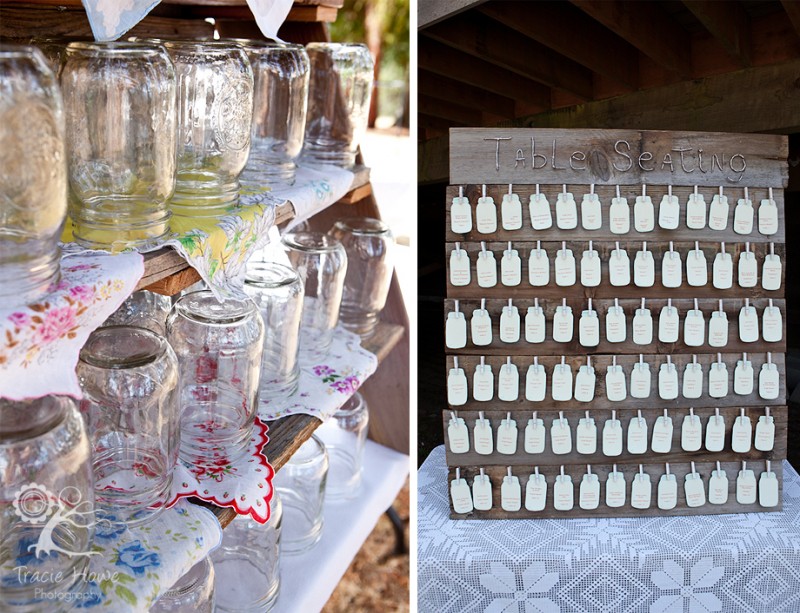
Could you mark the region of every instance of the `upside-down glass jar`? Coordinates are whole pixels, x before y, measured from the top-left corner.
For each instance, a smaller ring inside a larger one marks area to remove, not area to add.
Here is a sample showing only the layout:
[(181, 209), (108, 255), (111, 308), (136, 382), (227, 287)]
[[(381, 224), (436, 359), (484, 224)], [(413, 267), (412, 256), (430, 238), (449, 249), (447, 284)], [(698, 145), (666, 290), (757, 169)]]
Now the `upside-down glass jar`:
[(334, 331), (338, 322), (347, 265), (347, 256), (344, 248), (339, 241), (329, 235), (317, 232), (295, 232), (282, 236), (282, 242), (292, 265), (297, 272), (304, 285), (302, 320), (300, 334), (299, 358), (301, 363), (308, 366), (315, 365), (327, 355), (333, 341)]
[(181, 417), (180, 460), (190, 465), (204, 466), (225, 459), (231, 462), (238, 461), (246, 452), (251, 437), (257, 405), (264, 337), (264, 323), (253, 300), (219, 302), (209, 289), (183, 295), (175, 304), (167, 321), (167, 336), (179, 360), (178, 404)]
[(329, 469), (325, 496), (330, 500), (351, 499), (359, 494), (363, 469), (363, 454), (368, 432), (369, 415), (367, 403), (357, 391), (336, 413), (319, 427), (316, 434), (324, 443), (329, 457)]
[(73, 400), (66, 397), (48, 396), (37, 400), (18, 402), (0, 399), (0, 610), (30, 612), (57, 610), (58, 603), (91, 597), (82, 575), (88, 568), (95, 530), (94, 492), (89, 443), (84, 422)]
[(62, 99), (57, 82), (42, 53), (33, 47), (0, 44), (0, 302), (6, 305), (28, 304), (37, 301), (60, 276), (60, 252), (58, 244), (67, 214), (67, 176)]
[(174, 63), (178, 81), (177, 106), (178, 128), (177, 180), (174, 194), (169, 204), (173, 214), (188, 217), (218, 217), (239, 202), (239, 177), (248, 160), (253, 106), (253, 73), (247, 56), (240, 45), (217, 41), (162, 41)]
[(162, 46), (144, 43), (124, 42), (96, 43), (74, 42), (67, 45), (60, 81), (65, 103), (70, 190), (70, 215), (73, 221), (75, 241), (86, 247), (116, 250), (132, 247), (150, 248), (158, 245), (168, 233), (170, 215), (168, 203), (175, 187), (176, 117), (176, 77), (172, 62)]
[(175, 400), (177, 377), (177, 362), (175, 354), (164, 338), (147, 329), (131, 326), (110, 326), (97, 329), (92, 333), (82, 349), (76, 371), (84, 396), (80, 404), (87, 426), (93, 449), (92, 460), (95, 482), (95, 496), (98, 510), (108, 521), (137, 525), (155, 517), (169, 501), (173, 470), (176, 464), (179, 440), (179, 415)]
[(332, 164), (347, 168), (353, 167), (359, 144), (367, 128), (371, 94), (374, 80), (374, 60), (365, 44), (313, 42), (306, 46), (311, 65), (307, 120), (301, 160), (311, 165)]
[(388, 226), (378, 219), (361, 217), (343, 219), (336, 222), (329, 233), (344, 245), (347, 255), (348, 263), (339, 318), (345, 328), (360, 335), (362, 339), (370, 337), (374, 332), (387, 299), (393, 273), (394, 239)]
[(260, 187), (276, 181), (292, 185), (295, 179), (296, 167), (295, 161), (302, 148), (305, 127), (309, 81), (309, 60), (305, 48), (301, 45), (252, 40), (241, 40), (252, 66), (254, 78), (253, 118), (249, 161), (241, 177), (242, 187)]
[(210, 559), (206, 557), (196, 564), (186, 573), (166, 592), (160, 596), (150, 609), (148, 613), (215, 613), (215, 569)]
[(303, 302), (303, 287), (295, 270), (282, 264), (266, 262), (250, 262), (247, 266), (243, 290), (252, 298), (264, 319), (265, 331), (261, 364), (261, 378), (259, 396), (261, 403), (273, 403), (289, 396), (298, 388), (299, 378), (299, 339)]
[(166, 336), (166, 320), (170, 312), (172, 304), (169, 297), (145, 290), (139, 290), (130, 295), (122, 304), (103, 324), (104, 326), (119, 325), (137, 326), (148, 329), (162, 336)]

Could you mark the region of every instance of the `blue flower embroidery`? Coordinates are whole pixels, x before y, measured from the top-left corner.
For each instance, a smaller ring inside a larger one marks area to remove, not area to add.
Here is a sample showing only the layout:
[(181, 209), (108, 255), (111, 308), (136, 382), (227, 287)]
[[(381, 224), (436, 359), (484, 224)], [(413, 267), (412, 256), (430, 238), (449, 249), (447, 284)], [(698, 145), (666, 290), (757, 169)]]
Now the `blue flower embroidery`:
[(82, 609), (91, 608), (100, 604), (103, 598), (103, 593), (98, 585), (95, 581), (91, 581), (83, 586), (85, 591), (82, 594), (82, 598), (76, 600), (76, 608)]
[(134, 575), (143, 576), (148, 568), (155, 568), (161, 566), (159, 554), (147, 551), (143, 546), (139, 540), (126, 544), (117, 551), (117, 555), (116, 566), (123, 567), (127, 567)]

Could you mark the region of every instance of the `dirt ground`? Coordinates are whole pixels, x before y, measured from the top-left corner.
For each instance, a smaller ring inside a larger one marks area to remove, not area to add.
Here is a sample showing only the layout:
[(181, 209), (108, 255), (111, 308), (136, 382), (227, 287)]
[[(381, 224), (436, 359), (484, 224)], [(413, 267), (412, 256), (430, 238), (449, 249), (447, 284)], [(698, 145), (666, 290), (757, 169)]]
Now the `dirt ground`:
[[(400, 556), (395, 553), (395, 533), (388, 516), (383, 514), (324, 608), (322, 613), (385, 612), (409, 612), (409, 556), (407, 551)], [(407, 481), (394, 503), (394, 507), (403, 522), (407, 550), (409, 535), (409, 485)]]

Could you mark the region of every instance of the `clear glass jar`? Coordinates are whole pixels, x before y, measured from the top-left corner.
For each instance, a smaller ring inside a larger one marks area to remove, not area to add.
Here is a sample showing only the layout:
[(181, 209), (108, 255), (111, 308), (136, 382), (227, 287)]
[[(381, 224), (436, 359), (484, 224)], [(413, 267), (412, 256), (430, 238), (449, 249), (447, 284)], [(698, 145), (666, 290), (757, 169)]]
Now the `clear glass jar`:
[(159, 244), (169, 231), (169, 201), (175, 187), (176, 117), (176, 79), (173, 65), (163, 47), (144, 43), (120, 42), (99, 43), (73, 42), (67, 46), (60, 82), (65, 102), (70, 189), (70, 214), (74, 223), (74, 239), (82, 246), (118, 251), (127, 247), (150, 248)]
[(251, 184), (259, 188), (266, 183), (279, 181), (290, 185), (294, 183), (296, 170), (295, 161), (302, 149), (306, 118), (310, 66), (307, 52), (302, 45), (252, 40), (241, 40), (252, 66), (254, 77), (254, 107), (249, 160), (241, 179), (243, 186)]
[(84, 396), (79, 405), (85, 417), (93, 449), (92, 461), (95, 481), (95, 495), (98, 511), (111, 521), (135, 525), (151, 520), (168, 502), (179, 442), (179, 416), (175, 400), (177, 377), (177, 358), (166, 340), (149, 330), (131, 326), (111, 326), (98, 329), (92, 333), (81, 351), (76, 371)]
[(0, 519), (0, 610), (29, 612), (54, 611), (65, 602), (54, 597), (84, 596), (86, 587), (81, 575), (88, 567), (95, 532), (94, 491), (89, 444), (84, 423), (73, 399), (50, 396), (30, 401), (16, 402), (0, 399)]
[(60, 279), (60, 252), (58, 244), (67, 213), (67, 176), (62, 99), (56, 80), (41, 52), (33, 47), (0, 44), (0, 302), (8, 306), (34, 303), (46, 294), (50, 285)]
[(67, 39), (48, 38), (42, 39), (32, 39), (31, 44), (40, 50), (47, 61), (57, 80), (59, 77), (65, 56), (66, 48), (71, 41)]
[(323, 509), (329, 464), (328, 455), (324, 444), (316, 435), (312, 435), (292, 456), (288, 462), (276, 473), (273, 484), (281, 498), (283, 509), (282, 551), (291, 554), (303, 553), (315, 545), (321, 539), (323, 527)]
[(368, 432), (369, 413), (367, 403), (357, 391), (331, 418), (327, 420), (317, 429), (316, 434), (324, 443), (329, 457), (329, 469), (325, 496), (330, 500), (351, 499), (357, 496), (360, 490), (363, 464), (363, 454)]
[(304, 285), (302, 320), (300, 334), (299, 360), (304, 365), (315, 365), (326, 356), (332, 344), (334, 331), (339, 319), (339, 312), (347, 267), (347, 257), (344, 247), (332, 236), (318, 232), (295, 232), (283, 236), (282, 241), (292, 266), (297, 272)]
[(261, 364), (261, 378), (259, 394), (261, 403), (272, 403), (286, 398), (296, 391), (298, 387), (300, 370), (298, 361), (300, 329), (303, 303), (303, 288), (299, 277), (292, 268), (276, 263), (250, 261), (247, 266), (244, 284), (244, 290), (255, 302), (264, 320), (265, 331)]
[(136, 326), (148, 329), (162, 336), (166, 336), (166, 320), (170, 312), (172, 304), (169, 297), (143, 290), (132, 293), (113, 314), (104, 322), (103, 326), (121, 325)]
[(222, 545), (211, 554), (216, 570), (217, 610), (229, 613), (262, 613), (273, 609), (280, 591), (280, 564), (283, 509), (280, 497), (276, 491), (272, 498), (270, 519), (264, 524), (260, 524), (248, 516), (239, 516), (224, 529)]
[(247, 55), (239, 45), (216, 41), (162, 41), (173, 61), (178, 79), (178, 131), (177, 184), (170, 204), (173, 214), (191, 217), (214, 217), (224, 214), (226, 209), (238, 203), (239, 177), (248, 160), (253, 107), (253, 75)]
[(181, 422), (180, 460), (195, 465), (205, 465), (225, 458), (234, 463), (247, 452), (257, 407), (261, 360), (264, 343), (264, 323), (253, 301), (228, 300), (223, 303), (218, 301), (209, 289), (184, 295), (177, 300), (167, 321), (167, 336), (178, 358), (179, 366), (178, 399)]
[(196, 564), (173, 585), (168, 591), (161, 595), (150, 609), (149, 613), (215, 613), (215, 569), (210, 559), (207, 557)]
[(341, 219), (336, 222), (329, 233), (343, 244), (347, 253), (348, 262), (340, 314), (340, 321), (345, 328), (358, 334), (363, 338), (371, 336), (379, 320), (379, 315), (386, 303), (393, 273), (394, 239), (390, 230), (381, 220), (363, 217)]
[(349, 168), (354, 165), (358, 146), (367, 128), (371, 95), (374, 76), (374, 62), (368, 48), (362, 44), (314, 42), (306, 46), (311, 65), (311, 72), (306, 129), (301, 159), (310, 165), (331, 164)]

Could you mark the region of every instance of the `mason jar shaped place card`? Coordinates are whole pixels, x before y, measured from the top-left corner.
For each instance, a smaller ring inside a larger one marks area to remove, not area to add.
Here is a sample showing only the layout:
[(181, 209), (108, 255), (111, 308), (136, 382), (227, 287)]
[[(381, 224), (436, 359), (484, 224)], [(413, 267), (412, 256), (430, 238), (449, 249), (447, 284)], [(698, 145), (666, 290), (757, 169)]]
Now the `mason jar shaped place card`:
[(597, 230), (601, 228), (602, 220), (601, 204), (597, 194), (594, 191), (593, 183), (590, 187), (590, 193), (584, 194), (581, 205), (581, 225), (584, 230)]
[(758, 214), (758, 225), (759, 233), (763, 235), (770, 236), (777, 233), (779, 224), (778, 217), (778, 208), (773, 196), (773, 188), (769, 188), (769, 194), (767, 199), (762, 199), (760, 203)]
[(695, 248), (688, 252), (686, 259), (686, 277), (688, 285), (694, 287), (704, 287), (708, 282), (708, 276), (707, 261), (704, 252), (699, 247), (699, 243), (695, 241)]
[(486, 186), (484, 185), (482, 189), (482, 197), (479, 197), (475, 213), (475, 224), (477, 232), (481, 234), (494, 234), (497, 230), (497, 211), (493, 198), (486, 195)]
[(503, 229), (508, 231), (521, 229), (522, 225), (522, 206), (518, 195), (511, 192), (513, 187), (509, 184), (509, 192), (503, 196), (501, 204), (501, 217)]
[(701, 397), (703, 392), (703, 369), (701, 364), (697, 362), (697, 356), (693, 354), (692, 361), (686, 364), (683, 375), (682, 388), (682, 396), (687, 399), (697, 399)]
[(543, 453), (545, 449), (546, 431), (543, 420), (537, 416), (537, 412), (533, 412), (533, 418), (528, 420), (525, 432), (525, 442), (524, 447), (525, 453), (532, 454), (538, 454)]
[(717, 407), (714, 415), (710, 416), (706, 426), (705, 437), (705, 447), (707, 451), (714, 452), (718, 452), (723, 450), (725, 441), (726, 429), (724, 417), (720, 413)]
[(708, 503), (716, 505), (722, 505), (727, 503), (729, 492), (729, 484), (726, 472), (721, 467), (720, 462), (717, 462), (717, 468), (713, 470), (709, 480), (708, 493)]
[(708, 330), (708, 343), (710, 347), (719, 348), (724, 347), (728, 344), (729, 328), (727, 315), (723, 309), (723, 303), (720, 299), (718, 310), (712, 312)]
[(518, 308), (512, 304), (512, 300), (510, 298), (508, 303), (502, 310), (500, 320), (500, 331), (499, 335), (502, 343), (517, 343), (520, 338), (521, 319), (519, 313)]
[(752, 445), (752, 423), (744, 408), (740, 408), (740, 414), (735, 420), (733, 425), (731, 441), (732, 450), (736, 453), (748, 453)]
[(458, 287), (468, 286), (471, 281), (471, 263), (467, 252), (460, 247), (460, 243), (456, 243), (455, 249), (451, 252), (449, 260), (449, 276), (451, 285)]
[(456, 478), (451, 481), (450, 488), (451, 498), (454, 512), (460, 514), (471, 513), (474, 509), (471, 496), (470, 489), (465, 479), (461, 478), (460, 473), (460, 468), (456, 468)]
[(605, 380), (606, 394), (608, 400), (612, 402), (619, 402), (624, 401), (627, 397), (626, 380), (624, 371), (621, 365), (616, 364), (616, 356), (612, 356), (612, 364), (607, 367)]
[(562, 242), (562, 248), (556, 253), (555, 264), (555, 277), (556, 285), (562, 287), (566, 287), (574, 285), (576, 281), (576, 264), (572, 249), (566, 249), (566, 242)]
[(669, 415), (667, 409), (664, 409), (663, 415), (657, 418), (653, 428), (651, 443), (651, 450), (656, 453), (669, 453), (672, 447), (673, 431), (673, 424), (672, 419)]
[(706, 504), (706, 498), (705, 487), (700, 474), (696, 472), (695, 463), (691, 461), (691, 471), (685, 477), (684, 486), (684, 490), (687, 507), (692, 508), (697, 508)]
[(611, 253), (608, 261), (609, 275), (609, 281), (612, 286), (617, 287), (624, 287), (629, 285), (631, 281), (630, 264), (630, 260), (626, 250), (620, 246), (618, 241), (615, 248)]
[(624, 506), (626, 501), (626, 481), (623, 473), (617, 470), (617, 465), (613, 465), (613, 469), (608, 475), (605, 486), (606, 491), (605, 504), (610, 508), (619, 508)]
[(476, 275), (479, 287), (486, 288), (494, 287), (497, 283), (497, 266), (493, 251), (486, 250), (486, 243), (481, 241), (481, 250), (478, 254), (476, 262)]
[(768, 305), (765, 309), (762, 316), (762, 337), (765, 342), (780, 342), (783, 337), (783, 322), (781, 313), (779, 308), (773, 304), (773, 300), (769, 299)]
[(454, 355), (454, 367), (449, 370), (447, 382), (447, 392), (448, 404), (452, 406), (460, 406), (466, 404), (468, 396), (467, 379), (464, 370), (459, 367), (458, 357)]
[(742, 462), (742, 468), (738, 473), (736, 484), (736, 501), (740, 504), (755, 504), (757, 496), (757, 485), (754, 473), (752, 469), (747, 469), (747, 462)]
[(453, 349), (462, 348), (466, 346), (467, 338), (467, 328), (466, 319), (463, 313), (459, 311), (459, 306), (458, 301), (455, 301), (455, 311), (448, 313), (446, 322), (445, 339), (447, 347)]
[(561, 305), (556, 308), (553, 318), (553, 341), (561, 343), (568, 343), (572, 341), (574, 332), (574, 319), (572, 309), (566, 302), (564, 298)]
[(734, 214), (733, 228), (735, 233), (742, 235), (748, 235), (753, 231), (754, 211), (754, 207), (752, 202), (749, 197), (748, 187), (744, 187), (744, 198), (738, 199)]
[(602, 434), (602, 454), (608, 457), (615, 457), (621, 455), (623, 448), (623, 433), (621, 423), (616, 415), (616, 411), (612, 409), (612, 414), (611, 418), (605, 421)]
[(703, 194), (698, 192), (698, 187), (695, 185), (694, 192), (689, 197), (687, 204), (686, 220), (686, 224), (689, 229), (701, 229), (705, 228), (706, 222), (707, 205)]
[(578, 223), (577, 206), (573, 194), (567, 191), (566, 185), (564, 185), (561, 193), (558, 194), (556, 204), (556, 224), (559, 229), (566, 230), (575, 229)]
[(580, 366), (575, 379), (574, 399), (579, 402), (589, 403), (594, 399), (596, 382), (596, 377), (595, 370), (591, 364), (591, 356), (587, 356), (587, 364)]
[(545, 194), (540, 193), (538, 183), (536, 186), (536, 193), (531, 195), (529, 199), (529, 211), (531, 219), (532, 228), (535, 230), (544, 230), (552, 227), (552, 214), (550, 204)]
[(580, 419), (576, 431), (576, 451), (580, 454), (590, 455), (596, 453), (597, 449), (597, 428), (594, 420), (590, 415), (589, 411), (586, 411), (584, 417)]
[(680, 207), (678, 197), (672, 194), (672, 185), (668, 186), (668, 193), (663, 196), (659, 206), (659, 215), (658, 220), (660, 228), (668, 230), (674, 230), (678, 228), (680, 219)]
[(642, 195), (637, 196), (634, 205), (634, 227), (637, 232), (650, 232), (654, 230), (655, 222), (654, 206), (651, 197), (646, 194), (646, 185), (642, 185)]
[(534, 467), (536, 472), (530, 475), (526, 487), (525, 506), (526, 510), (534, 512), (543, 511), (546, 505), (547, 491), (547, 483), (545, 477), (538, 472), (538, 467)]
[(565, 474), (563, 465), (561, 468), (561, 474), (557, 475), (554, 486), (554, 493), (553, 497), (554, 509), (560, 511), (570, 511), (574, 506), (574, 488), (572, 479), (570, 475)]
[(681, 429), (681, 448), (687, 452), (693, 452), (701, 449), (703, 441), (702, 424), (699, 416), (694, 414), (694, 409), (690, 408), (688, 415), (684, 416)]
[(780, 387), (780, 382), (779, 371), (776, 364), (772, 363), (772, 354), (767, 352), (767, 362), (762, 364), (759, 376), (759, 396), (765, 400), (774, 400), (778, 398)]
[(634, 477), (631, 490), (631, 506), (636, 509), (648, 509), (651, 504), (652, 486), (649, 475), (645, 473), (642, 465), (639, 465), (639, 471)]
[(600, 500), (600, 484), (598, 475), (591, 473), (591, 466), (587, 466), (587, 473), (583, 475), (579, 490), (579, 507), (584, 510), (592, 510), (598, 508)]
[(628, 234), (630, 230), (630, 208), (626, 198), (621, 197), (619, 185), (616, 188), (616, 197), (612, 199), (609, 211), (609, 225), (610, 231), (614, 234)]
[(748, 360), (747, 353), (744, 353), (742, 359), (738, 360), (734, 372), (734, 394), (742, 396), (747, 396), (753, 393), (754, 387), (754, 371), (751, 360)]
[(537, 247), (531, 250), (528, 263), (529, 283), (534, 287), (543, 287), (548, 285), (550, 278), (550, 265), (549, 258), (545, 250), (541, 248), (541, 241), (537, 241)]
[(774, 450), (775, 428), (774, 418), (770, 413), (770, 408), (765, 406), (765, 414), (759, 417), (756, 427), (754, 441), (754, 447), (759, 451), (765, 452)]
[(660, 510), (670, 510), (676, 507), (677, 503), (677, 481), (675, 475), (670, 473), (669, 464), (666, 464), (666, 473), (660, 477), (657, 493), (657, 505)]
[[(529, 343), (541, 343), (545, 341), (546, 325), (544, 312), (541, 306), (539, 306), (537, 297), (533, 306), (528, 307), (525, 319), (525, 340)], [(570, 331), (572, 326), (570, 323)]]
[(451, 412), (451, 418), (448, 424), (448, 431), (449, 451), (457, 454), (469, 452), (469, 443), (468, 432), (465, 420), (457, 415), (455, 412)]
[(755, 287), (758, 282), (758, 264), (754, 253), (750, 249), (750, 242), (745, 242), (745, 251), (740, 253), (737, 265), (737, 281), (739, 286), (743, 288), (748, 288)]
[(768, 459), (766, 462), (766, 471), (761, 473), (758, 484), (759, 502), (760, 506), (766, 508), (773, 508), (778, 506), (779, 502), (779, 483), (776, 475), (771, 469), (771, 463)]
[(694, 301), (694, 308), (689, 310), (686, 315), (684, 322), (684, 343), (690, 347), (698, 347), (705, 344), (705, 320), (702, 312), (699, 308), (697, 298)]
[(651, 372), (649, 364), (644, 361), (643, 355), (640, 354), (639, 362), (634, 365), (631, 373), (630, 390), (632, 398), (642, 399), (649, 398), (651, 390)]
[(727, 397), (729, 385), (729, 376), (726, 364), (722, 361), (721, 354), (717, 354), (718, 358), (716, 362), (713, 362), (710, 366), (708, 377), (708, 393), (711, 398), (722, 398)]
[(475, 452), (481, 455), (491, 455), (493, 452), (493, 439), (491, 426), (489, 420), (484, 417), (484, 413), (480, 411), (479, 417), (475, 422), (473, 430), (473, 443)]
[(662, 272), (661, 277), (662, 285), (666, 288), (677, 288), (681, 286), (683, 278), (680, 253), (673, 250), (673, 242), (670, 241), (668, 251), (664, 252), (662, 259)]
[(582, 311), (579, 323), (579, 341), (582, 346), (587, 347), (595, 347), (599, 345), (600, 336), (599, 331), (599, 318), (596, 310), (592, 309), (592, 299), (588, 298), (588, 308)]
[(742, 343), (750, 343), (757, 342), (759, 338), (759, 322), (757, 313), (755, 307), (751, 306), (749, 299), (745, 299), (745, 304), (740, 310), (738, 318), (739, 338)]
[(544, 366), (538, 363), (538, 358), (534, 356), (534, 363), (529, 366), (526, 375), (526, 389), (525, 396), (527, 401), (532, 402), (541, 402), (545, 399), (546, 391), (546, 372)]
[(474, 477), (472, 489), (472, 497), (475, 510), (484, 511), (489, 511), (492, 507), (492, 491), (491, 482), (489, 476), (485, 474), (485, 470), (481, 467), (479, 475)]
[(770, 243), (770, 253), (766, 255), (762, 270), (762, 288), (768, 291), (776, 291), (780, 289), (782, 277), (782, 263), (779, 255), (775, 254), (774, 249), (774, 243)]
[(632, 324), (632, 336), (634, 344), (641, 345), (650, 345), (653, 341), (653, 323), (650, 309), (646, 308), (645, 298), (642, 298), (640, 308), (636, 308)]
[(515, 512), (521, 510), (521, 488), (518, 477), (512, 475), (512, 468), (508, 467), (507, 474), (504, 478), (501, 487), (501, 508), (507, 512)]
[(453, 198), (450, 212), (451, 224), (451, 229), (453, 233), (460, 234), (466, 234), (472, 231), (472, 210), (467, 198), (463, 196), (463, 187), (459, 187), (459, 196)]
[(507, 249), (503, 253), (501, 260), (501, 281), (504, 286), (511, 287), (520, 285), (521, 281), (521, 259), (518, 250), (512, 248), (512, 244), (509, 240)]
[(642, 415), (642, 411), (638, 409), (638, 416), (632, 417), (629, 423), (627, 433), (627, 449), (630, 454), (640, 455), (647, 452), (648, 432), (647, 422)]
[(496, 449), (498, 453), (505, 455), (515, 455), (517, 448), (517, 443), (518, 433), (517, 424), (515, 420), (511, 418), (511, 413), (509, 412), (506, 419), (502, 420), (500, 425), (497, 430), (497, 442)]
[(511, 362), (511, 358), (509, 356), (506, 363), (501, 366), (498, 376), (498, 398), (500, 401), (511, 402), (516, 401), (519, 396), (519, 375), (517, 366)]
[(487, 309), (485, 307), (485, 299), (482, 299), (480, 308), (474, 309), (470, 323), (472, 343), (477, 346), (482, 346), (491, 345), (493, 336), (492, 331), (492, 321)]
[(723, 192), (723, 188), (720, 186), (718, 194), (714, 195), (709, 209), (708, 220), (708, 225), (711, 230), (720, 231), (724, 231), (727, 227), (729, 212), (729, 208), (728, 197)]
[(491, 365), (485, 363), (485, 358), (481, 356), (480, 363), (476, 367), (473, 376), (473, 397), (475, 401), (487, 402), (492, 400), (494, 393), (494, 378)]
[(626, 318), (623, 310), (619, 303), (618, 299), (615, 298), (614, 305), (610, 306), (606, 314), (605, 323), (606, 340), (611, 343), (621, 343), (625, 342), (627, 334), (627, 329)]
[(550, 431), (551, 449), (554, 455), (562, 455), (569, 454), (572, 450), (572, 434), (570, 426), (563, 412), (559, 412), (559, 418), (553, 419)]
[(601, 269), (601, 260), (597, 251), (593, 247), (593, 242), (589, 240), (589, 246), (588, 250), (583, 251), (580, 267), (580, 271), (581, 285), (585, 287), (595, 287), (599, 286), (602, 280)]
[(659, 397), (663, 400), (673, 400), (677, 398), (679, 389), (678, 378), (678, 372), (676, 366), (671, 361), (671, 356), (667, 355), (667, 362), (661, 365), (659, 369), (658, 386)]
[(643, 242), (642, 249), (636, 252), (633, 267), (634, 270), (633, 277), (634, 284), (638, 287), (653, 287), (655, 280), (655, 262), (652, 253), (647, 250), (647, 243)]
[(733, 263), (731, 255), (725, 252), (725, 244), (723, 241), (720, 246), (720, 251), (716, 255), (713, 263), (712, 282), (715, 289), (730, 289), (733, 284)]

